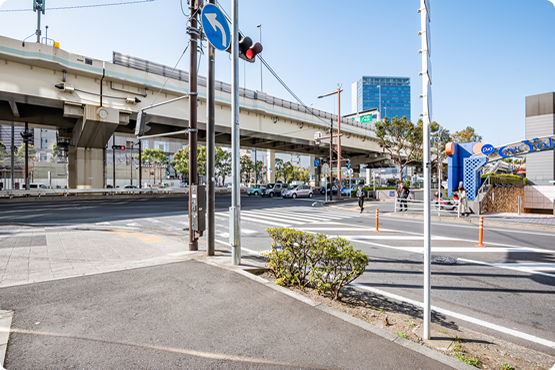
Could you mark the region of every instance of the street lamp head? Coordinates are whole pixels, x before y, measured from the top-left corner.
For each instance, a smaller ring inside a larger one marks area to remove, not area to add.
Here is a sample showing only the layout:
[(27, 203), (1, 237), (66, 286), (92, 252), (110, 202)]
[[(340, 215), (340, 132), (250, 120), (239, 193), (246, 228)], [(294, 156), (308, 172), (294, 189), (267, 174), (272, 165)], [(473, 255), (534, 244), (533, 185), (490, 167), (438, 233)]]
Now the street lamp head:
[(261, 26), (261, 24), (259, 24), (258, 23), (257, 28), (260, 28)]
[(324, 97), (322, 95), (317, 97), (319, 99)]

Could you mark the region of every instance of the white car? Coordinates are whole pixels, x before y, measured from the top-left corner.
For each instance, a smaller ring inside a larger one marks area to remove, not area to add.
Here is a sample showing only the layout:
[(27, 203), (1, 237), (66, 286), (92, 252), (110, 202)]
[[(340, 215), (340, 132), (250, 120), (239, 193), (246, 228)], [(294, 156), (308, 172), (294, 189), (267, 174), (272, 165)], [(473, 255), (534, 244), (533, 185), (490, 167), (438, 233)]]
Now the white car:
[(302, 184), (303, 185), (292, 185), (290, 186), (286, 189), (281, 192), (281, 194), (283, 198), (290, 198), (305, 197), (312, 198), (313, 196), (313, 191), (310, 185), (306, 185)]

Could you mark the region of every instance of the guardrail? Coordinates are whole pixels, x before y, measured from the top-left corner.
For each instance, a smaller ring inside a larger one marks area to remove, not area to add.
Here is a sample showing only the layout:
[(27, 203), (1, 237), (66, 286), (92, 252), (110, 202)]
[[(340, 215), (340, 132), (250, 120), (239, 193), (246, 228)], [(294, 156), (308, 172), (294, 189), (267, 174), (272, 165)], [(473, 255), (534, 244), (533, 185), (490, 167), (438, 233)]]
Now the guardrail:
[[(418, 200), (410, 198), (403, 199), (396, 196), (394, 200), (394, 213), (402, 212), (407, 211), (405, 212), (410, 213), (423, 214), (425, 202), (422, 200)], [(452, 204), (446, 200), (442, 199), (437, 200), (433, 199), (431, 202), (432, 214), (436, 214), (438, 216), (449, 216), (458, 215), (458, 205)]]
[[(32, 197), (41, 197), (45, 196), (52, 197), (64, 197), (71, 196), (88, 195), (92, 196), (97, 195), (109, 196), (118, 195), (172, 194), (188, 194), (189, 188), (174, 188), (152, 187), (146, 187), (144, 188), (109, 188), (87, 189), (41, 189), (19, 190), (4, 190), (0, 191), (0, 198), (7, 198), (11, 199), (15, 198)], [(226, 188), (216, 188), (215, 193), (226, 193), (230, 192), (230, 189)], [(246, 191), (246, 188), (241, 188), (241, 191)]]

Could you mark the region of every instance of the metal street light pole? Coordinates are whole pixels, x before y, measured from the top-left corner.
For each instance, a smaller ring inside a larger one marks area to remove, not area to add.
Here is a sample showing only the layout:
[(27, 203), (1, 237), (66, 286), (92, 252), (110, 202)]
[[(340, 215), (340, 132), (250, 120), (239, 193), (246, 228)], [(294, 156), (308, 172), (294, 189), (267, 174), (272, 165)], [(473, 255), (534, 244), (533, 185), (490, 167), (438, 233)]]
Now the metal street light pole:
[[(208, 46), (207, 71), (207, 128), (206, 132), (207, 154), (207, 219), (208, 230), (207, 241), (207, 256), (214, 256), (215, 252), (215, 165), (215, 48), (209, 41)], [(209, 0), (209, 4), (215, 4), (215, 0)]]
[(238, 23), (239, 19), (239, 0), (232, 0), (232, 63), (232, 94), (231, 99), (232, 107), (232, 126), (231, 130), (232, 152), (232, 203), (230, 209), (230, 226), (229, 231), (232, 250), (232, 265), (239, 265), (241, 262), (240, 224), (240, 152), (240, 141), (239, 104), (239, 50), (238, 46), (239, 40), (239, 27)]
[[(260, 71), (261, 77), (260, 81), (261, 87), (261, 93), (263, 90), (263, 81), (262, 74), (263, 68), (261, 60), (260, 63), (260, 67), (261, 73)], [(256, 26), (259, 28), (260, 34), (259, 41), (261, 45), (262, 43), (262, 26), (263, 25), (259, 24)]]
[[(338, 95), (338, 113), (337, 117), (338, 123), (338, 152), (337, 166), (338, 186), (338, 199), (341, 199), (341, 171), (342, 159), (341, 136), (341, 125), (340, 102), (340, 95), (343, 90), (339, 86), (336, 91), (323, 95), (317, 97), (322, 98), (328, 96), (336, 94)], [(330, 173), (332, 172), (330, 169)], [(332, 176), (329, 177), (332, 178)]]

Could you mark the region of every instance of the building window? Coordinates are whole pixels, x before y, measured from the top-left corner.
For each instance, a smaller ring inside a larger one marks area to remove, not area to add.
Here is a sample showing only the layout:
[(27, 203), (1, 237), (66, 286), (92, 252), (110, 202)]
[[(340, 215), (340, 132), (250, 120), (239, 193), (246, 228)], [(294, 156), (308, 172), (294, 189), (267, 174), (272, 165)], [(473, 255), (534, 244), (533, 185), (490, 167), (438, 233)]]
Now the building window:
[(49, 130), (45, 129), (41, 129), (41, 132), (46, 132)]
[(164, 152), (169, 152), (169, 142), (161, 141), (154, 141), (154, 149), (160, 149)]
[(47, 138), (43, 137), (41, 139), (41, 149), (48, 149), (48, 145)]
[(40, 162), (47, 162), (47, 154), (40, 154)]
[(142, 140), (142, 148), (143, 150), (148, 149), (149, 149), (149, 141), (147, 140)]

